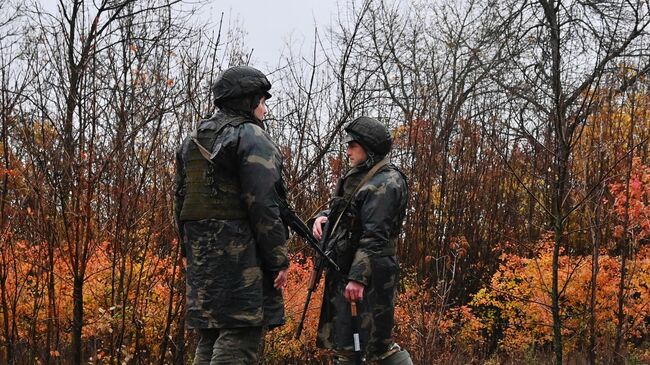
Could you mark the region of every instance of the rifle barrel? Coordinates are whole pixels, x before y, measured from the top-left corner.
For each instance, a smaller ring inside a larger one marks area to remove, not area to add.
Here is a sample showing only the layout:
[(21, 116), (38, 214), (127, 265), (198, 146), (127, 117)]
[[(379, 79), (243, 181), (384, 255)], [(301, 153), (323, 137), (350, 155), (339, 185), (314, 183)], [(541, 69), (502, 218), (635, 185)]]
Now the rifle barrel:
[(301, 335), (303, 329), (306, 316), (306, 315), (310, 301), (313, 290), (309, 289), (307, 295), (307, 296), (301, 316), (301, 318), (297, 328), (296, 333), (294, 339), (299, 339)]

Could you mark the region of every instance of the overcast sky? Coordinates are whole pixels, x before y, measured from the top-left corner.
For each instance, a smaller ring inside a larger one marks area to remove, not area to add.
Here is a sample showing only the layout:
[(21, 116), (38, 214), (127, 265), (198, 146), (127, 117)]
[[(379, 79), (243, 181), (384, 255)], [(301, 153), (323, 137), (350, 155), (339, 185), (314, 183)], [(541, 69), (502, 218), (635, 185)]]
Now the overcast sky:
[(206, 14), (213, 14), (217, 23), (221, 13), (224, 12), (224, 23), (228, 24), (228, 22), (240, 24), (246, 33), (245, 42), (246, 46), (253, 49), (253, 63), (265, 69), (273, 69), (277, 64), (282, 54), (286, 54), (288, 44), (295, 52), (301, 51), (302, 55), (307, 55), (312, 49), (314, 29), (316, 25), (323, 36), (336, 20), (338, 12), (337, 7), (337, 0), (215, 0), (206, 6)]
[[(312, 49), (315, 25), (319, 28), (319, 33), (324, 35), (338, 16), (337, 4), (340, 0), (213, 0), (205, 2), (197, 17), (212, 17), (211, 22), (217, 27), (222, 11), (224, 15), (224, 30), (230, 24), (240, 26), (246, 34), (245, 39), (245, 45), (250, 49), (254, 49), (252, 62), (262, 68), (268, 70), (274, 69), (283, 53), (285, 54), (289, 43), (292, 50), (298, 52), (302, 47), (302, 54), (307, 55)], [(39, 0), (40, 4), (48, 11), (55, 13), (57, 9), (57, 1), (49, 0)], [(196, 6), (199, 1), (188, 0), (184, 6)]]

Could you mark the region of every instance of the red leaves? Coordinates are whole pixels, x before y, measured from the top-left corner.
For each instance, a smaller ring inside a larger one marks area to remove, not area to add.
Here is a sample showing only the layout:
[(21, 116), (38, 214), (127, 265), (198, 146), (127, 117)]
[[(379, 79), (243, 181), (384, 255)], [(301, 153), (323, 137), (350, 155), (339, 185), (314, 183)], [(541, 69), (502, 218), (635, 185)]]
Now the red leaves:
[[(632, 169), (629, 176), (629, 185), (624, 175), (618, 182), (610, 184), (609, 188), (611, 193), (614, 197), (613, 209), (620, 223), (615, 228), (614, 234), (616, 238), (622, 238), (626, 230), (631, 236), (627, 238), (634, 240), (638, 240), (650, 237), (650, 166), (641, 164), (640, 158), (634, 157), (632, 164)], [(627, 223), (627, 227), (622, 226)]]

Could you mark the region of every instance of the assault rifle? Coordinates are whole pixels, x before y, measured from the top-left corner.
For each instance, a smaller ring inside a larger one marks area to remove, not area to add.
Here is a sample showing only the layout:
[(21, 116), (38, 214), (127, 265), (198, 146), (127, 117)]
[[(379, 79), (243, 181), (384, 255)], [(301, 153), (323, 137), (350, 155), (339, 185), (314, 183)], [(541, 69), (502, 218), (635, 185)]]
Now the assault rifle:
[[(315, 260), (315, 264), (310, 276), (307, 295), (299, 323), (295, 335), (295, 339), (299, 339), (302, 332), (306, 315), (313, 292), (316, 290), (322, 276), (325, 265), (325, 261), (323, 257), (327, 258), (328, 262), (333, 260), (330, 257), (331, 250), (325, 250), (325, 256), (321, 256)], [(321, 240), (321, 251), (325, 248), (328, 241), (329, 227), (329, 220), (323, 228)], [(335, 271), (340, 271), (339, 267), (335, 265)]]
[(326, 262), (333, 270), (340, 271), (339, 267), (336, 263), (330, 256), (330, 252), (323, 250), (326, 239), (326, 234), (328, 226), (326, 225), (320, 242), (313, 236), (312, 232), (302, 220), (298, 217), (293, 209), (283, 202), (281, 205), (281, 211), (282, 219), (294, 232), (300, 236), (318, 253), (318, 257), (315, 261), (315, 266), (311, 274), (309, 284), (307, 296), (304, 307), (295, 337), (297, 339), (300, 337), (304, 324), (306, 314), (312, 294), (316, 289), (322, 275), (323, 270)]
[(336, 263), (321, 247), (318, 240), (313, 236), (312, 232), (302, 220), (297, 215), (294, 210), (285, 203), (281, 205), (281, 214), (283, 222), (293, 229), (294, 232), (305, 240), (318, 254), (318, 256), (321, 258), (317, 261), (324, 260), (336, 271), (340, 271), (339, 267)]

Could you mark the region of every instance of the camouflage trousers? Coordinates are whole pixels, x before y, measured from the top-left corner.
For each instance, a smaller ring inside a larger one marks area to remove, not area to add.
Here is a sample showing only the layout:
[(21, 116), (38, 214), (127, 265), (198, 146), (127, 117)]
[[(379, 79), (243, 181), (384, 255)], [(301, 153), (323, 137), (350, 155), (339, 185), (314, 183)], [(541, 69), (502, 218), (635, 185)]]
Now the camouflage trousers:
[[(365, 288), (363, 300), (357, 303), (358, 315), (360, 322), (359, 331), (361, 346), (366, 356), (378, 356), (388, 351), (393, 343), (394, 309), (394, 302), (396, 286), (399, 280), (399, 268), (395, 257), (390, 256), (386, 257), (377, 257), (370, 260), (370, 267), (373, 277)], [(346, 275), (332, 271), (327, 273), (324, 288), (324, 294), (320, 317), (317, 341), (319, 347), (341, 351), (353, 351), (353, 333), (350, 304), (344, 296), (345, 288), (349, 281)]]
[(244, 327), (240, 328), (222, 328), (198, 329), (200, 337), (195, 354), (193, 365), (251, 365), (257, 363), (258, 353), (263, 335), (263, 331), (262, 327)]

